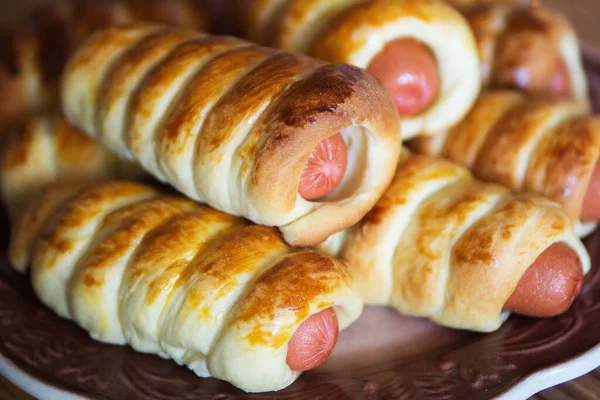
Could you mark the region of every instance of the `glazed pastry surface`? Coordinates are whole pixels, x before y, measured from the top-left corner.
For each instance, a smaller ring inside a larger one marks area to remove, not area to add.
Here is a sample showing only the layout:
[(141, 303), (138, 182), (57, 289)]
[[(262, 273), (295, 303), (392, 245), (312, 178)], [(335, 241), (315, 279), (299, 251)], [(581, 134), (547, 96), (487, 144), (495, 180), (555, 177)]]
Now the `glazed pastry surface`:
[[(122, 157), (134, 160), (153, 176), (170, 184), (188, 196), (231, 214), (243, 216), (257, 223), (279, 227), (288, 243), (298, 246), (317, 245), (332, 234), (353, 224), (366, 214), (383, 192), (391, 180), (400, 150), (399, 119), (390, 95), (376, 80), (359, 68), (338, 64), (327, 64), (307, 57), (258, 46), (232, 37), (210, 36), (152, 25), (137, 25), (108, 29), (97, 34), (78, 51), (66, 68), (62, 88), (63, 108), (69, 120)], [(348, 165), (341, 183), (330, 195), (316, 201), (305, 200), (299, 193), (299, 182), (308, 159), (317, 145), (340, 133), (348, 150)]]
[(300, 325), (312, 316), (326, 309), (334, 309), (340, 331), (357, 319), (362, 309), (362, 302), (343, 263), (335, 258), (310, 250), (293, 249), (285, 244), (274, 228), (252, 225), (243, 220), (197, 204), (183, 197), (164, 195), (147, 186), (123, 181), (110, 181), (89, 185), (50, 185), (40, 198), (39, 203), (25, 210), (26, 220), (36, 223), (19, 224), (13, 233), (11, 254), (23, 243), (34, 243), (30, 256), (32, 285), (41, 301), (61, 316), (73, 320), (95, 339), (111, 344), (128, 344), (138, 351), (157, 354), (187, 366), (200, 376), (222, 379), (248, 392), (279, 390), (289, 385), (301, 374), (286, 364), (288, 343)]
[(590, 270), (590, 259), (584, 246), (573, 232), (572, 222), (559, 205), (544, 198), (528, 194), (513, 195), (509, 190), (501, 186), (478, 181), (464, 168), (450, 162), (428, 156), (411, 154), (407, 150), (401, 158), (394, 180), (382, 198), (363, 220), (353, 227), (332, 237), (320, 247), (323, 251), (339, 256), (347, 262), (366, 304), (389, 305), (404, 314), (428, 318), (435, 322), (448, 327), (485, 332), (497, 330), (509, 315), (504, 307), (528, 269), (545, 250), (557, 243), (565, 244), (574, 251), (584, 274)]

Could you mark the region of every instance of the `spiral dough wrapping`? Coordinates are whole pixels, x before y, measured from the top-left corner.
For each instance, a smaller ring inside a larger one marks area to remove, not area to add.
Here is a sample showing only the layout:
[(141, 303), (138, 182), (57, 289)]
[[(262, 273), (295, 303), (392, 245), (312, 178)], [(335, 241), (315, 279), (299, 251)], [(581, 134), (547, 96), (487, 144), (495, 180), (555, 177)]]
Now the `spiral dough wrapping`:
[[(462, 118), (475, 101), (480, 89), (478, 53), (475, 40), (467, 22), (454, 8), (442, 1), (432, 0), (337, 0), (233, 0), (233, 9), (243, 30), (242, 34), (250, 40), (287, 50), (301, 52), (331, 62), (347, 63), (366, 69), (387, 46), (401, 39), (413, 39), (425, 46), (425, 57), (431, 54), (436, 65), (434, 73), (440, 76), (438, 94), (423, 112), (403, 118), (401, 131), (404, 138), (431, 134), (451, 126)], [(393, 49), (384, 64), (393, 69), (398, 60), (410, 56), (415, 50), (408, 50), (402, 54), (395, 54)], [(398, 81), (409, 77), (391, 79), (390, 85), (395, 85)], [(422, 76), (417, 70), (414, 79), (418, 79)], [(418, 64), (413, 67), (418, 70)]]
[[(66, 69), (62, 87), (63, 108), (69, 120), (121, 156), (139, 162), (151, 175), (169, 183), (184, 194), (228, 213), (245, 217), (259, 224), (279, 227), (288, 243), (299, 246), (317, 245), (332, 234), (354, 224), (367, 213), (389, 184), (400, 152), (399, 119), (390, 96), (376, 80), (358, 68), (345, 65), (331, 65), (305, 57), (256, 46), (230, 37), (204, 36), (184, 30), (166, 29), (148, 24), (108, 29), (97, 34), (78, 51)], [(343, 179), (335, 191), (319, 201), (306, 201), (298, 192), (300, 177), (315, 145), (337, 134), (341, 134), (348, 151), (348, 165)]]
[(582, 237), (594, 230), (597, 221), (580, 221), (585, 198), (600, 157), (600, 120), (595, 116), (588, 116), (586, 106), (579, 102), (564, 100), (533, 100), (518, 92), (512, 91), (490, 91), (482, 95), (465, 120), (450, 130), (429, 138), (418, 138), (410, 144), (411, 148), (420, 153), (441, 156), (468, 167), (480, 179), (505, 185), (516, 191), (526, 191), (543, 195), (561, 204), (573, 221), (578, 221), (576, 231)]
[(534, 96), (553, 97), (571, 99), (589, 107), (587, 78), (584, 70), (579, 41), (576, 32), (567, 19), (560, 13), (540, 6), (532, 7), (521, 7), (505, 5), (490, 5), (474, 8), (465, 14), (474, 32), (481, 59), (481, 72), (483, 88), (506, 89), (518, 88)]
[(467, 170), (447, 161), (422, 155), (413, 155), (407, 151), (402, 156), (394, 179), (388, 190), (369, 214), (357, 225), (332, 237), (320, 247), (329, 254), (337, 254), (347, 262), (366, 304), (389, 305), (404, 314), (429, 318), (435, 322), (448, 327), (486, 332), (498, 329), (510, 313), (503, 308), (528, 268), (547, 248), (556, 243), (564, 243), (575, 252), (584, 273), (590, 270), (590, 258), (583, 244), (573, 233), (571, 221), (559, 205), (544, 198), (526, 194), (513, 195), (504, 187), (475, 180)]
[(113, 25), (131, 23), (135, 21), (145, 21), (192, 28), (203, 31), (211, 29), (210, 22), (218, 20), (222, 7), (217, 7), (216, 0), (105, 0), (101, 2), (93, 0), (57, 0), (35, 10), (24, 23), (2, 35), (0, 43), (0, 126), (6, 130), (24, 123), (31, 117), (40, 113), (53, 111), (59, 107), (58, 90), (59, 78), (67, 60), (74, 50), (96, 30)]
[(183, 197), (162, 195), (149, 187), (133, 183), (112, 181), (81, 187), (57, 184), (49, 187), (40, 197), (40, 202), (26, 210), (28, 224), (19, 224), (13, 233), (12, 244), (11, 254), (23, 252), (34, 243), (31, 259), (31, 277), (34, 290), (42, 302), (61, 316), (72, 320), (89, 332), (94, 339), (113, 344), (129, 344), (137, 351), (154, 353), (186, 365), (202, 377), (212, 376), (229, 382), (246, 391), (269, 391), (281, 389), (292, 383), (300, 375), (286, 364), (288, 342), (300, 325), (310, 317), (326, 309), (334, 309), (341, 330), (357, 319), (362, 309), (362, 303), (343, 262), (314, 251), (293, 249), (284, 243), (274, 228), (250, 225), (243, 220), (197, 204)]
[(0, 158), (0, 189), (3, 203), (14, 219), (24, 205), (37, 198), (37, 192), (52, 182), (90, 182), (110, 178), (140, 178), (143, 174), (135, 164), (119, 158), (78, 130), (68, 125), (64, 119), (57, 116), (41, 116), (30, 121), (20, 129), (16, 130), (1, 147)]

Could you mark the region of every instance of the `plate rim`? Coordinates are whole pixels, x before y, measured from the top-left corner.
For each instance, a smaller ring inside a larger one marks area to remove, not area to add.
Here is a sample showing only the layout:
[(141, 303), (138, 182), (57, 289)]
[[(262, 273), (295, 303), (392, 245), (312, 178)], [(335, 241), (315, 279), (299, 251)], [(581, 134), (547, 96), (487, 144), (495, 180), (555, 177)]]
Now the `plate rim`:
[(563, 362), (557, 363), (541, 369), (526, 376), (513, 386), (495, 397), (496, 400), (522, 399), (527, 399), (547, 389), (578, 378), (583, 376), (600, 367), (600, 342), (597, 345), (586, 351)]
[(60, 388), (37, 377), (31, 375), (21, 368), (17, 366), (14, 362), (0, 354), (0, 374), (10, 382), (31, 396), (41, 400), (87, 400), (87, 398), (76, 394), (69, 390)]
[[(600, 366), (600, 342), (598, 344), (586, 351), (565, 361), (542, 368), (528, 375), (506, 391), (490, 398), (499, 400), (522, 399), (527, 399), (547, 389), (577, 378), (587, 374)], [(43, 400), (86, 400), (92, 398), (81, 396), (66, 388), (61, 388), (32, 375), (21, 368), (9, 359), (0, 354), (0, 374), (20, 389), (34, 397)]]

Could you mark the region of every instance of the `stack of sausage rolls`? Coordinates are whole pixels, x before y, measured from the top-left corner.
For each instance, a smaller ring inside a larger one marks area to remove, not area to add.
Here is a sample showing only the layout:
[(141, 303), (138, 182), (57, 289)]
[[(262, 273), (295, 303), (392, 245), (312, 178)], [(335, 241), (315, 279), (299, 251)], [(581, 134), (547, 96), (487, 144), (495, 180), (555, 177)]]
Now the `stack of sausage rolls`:
[(453, 7), (440, 0), (343, 0), (339, 1), (319, 0), (266, 0), (232, 0), (233, 11), (244, 36), (251, 40), (287, 50), (302, 52), (330, 62), (349, 63), (366, 69), (384, 83), (393, 96), (402, 118), (402, 134), (405, 139), (422, 134), (429, 134), (451, 126), (460, 120), (473, 104), (479, 91), (479, 64), (475, 40), (467, 22)]
[[(463, 15), (441, 0), (253, 1), (232, 0), (231, 15), (248, 39), (300, 53), (285, 52), (229, 36), (204, 35), (192, 29), (144, 23), (105, 27), (79, 46), (61, 71), (60, 97), (64, 116), (34, 118), (5, 144), (0, 165), (0, 188), (13, 222), (9, 258), (16, 271), (29, 271), (35, 293), (46, 306), (87, 330), (94, 339), (169, 358), (202, 376), (220, 378), (248, 392), (279, 390), (291, 384), (302, 373), (326, 362), (340, 332), (358, 319), (364, 304), (390, 306), (403, 314), (422, 317), (451, 328), (488, 332), (498, 329), (511, 313), (536, 318), (552, 317), (567, 311), (581, 290), (591, 260), (580, 238), (595, 227), (600, 188), (596, 188), (596, 164), (600, 156), (600, 131), (572, 75), (567, 80), (570, 94), (553, 92), (553, 71), (535, 100), (518, 91), (489, 91), (476, 100), (481, 84), (476, 38)], [(182, 193), (132, 181), (144, 173)], [(419, 155), (402, 147), (402, 139), (418, 136), (409, 146)]]
[(208, 36), (150, 25), (109, 28), (97, 34), (80, 49), (66, 68), (62, 88), (63, 110), (72, 123), (97, 139), (120, 156), (134, 160), (159, 180), (167, 182), (186, 195), (223, 211), (250, 219), (256, 223), (279, 227), (288, 243), (298, 246), (317, 245), (330, 235), (359, 221), (377, 201), (391, 180), (400, 149), (398, 116), (390, 96), (378, 81), (359, 68), (340, 64), (327, 64), (304, 56), (281, 52), (229, 37)]

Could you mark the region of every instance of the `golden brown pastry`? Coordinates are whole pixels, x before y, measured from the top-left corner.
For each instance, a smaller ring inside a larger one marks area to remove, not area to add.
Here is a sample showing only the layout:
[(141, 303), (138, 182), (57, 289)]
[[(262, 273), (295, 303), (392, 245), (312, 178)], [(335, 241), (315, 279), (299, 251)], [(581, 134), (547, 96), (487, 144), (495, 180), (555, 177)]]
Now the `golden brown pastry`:
[(526, 191), (540, 194), (561, 203), (573, 221), (579, 221), (576, 232), (583, 236), (591, 232), (600, 220), (600, 174), (597, 169), (600, 156), (600, 118), (586, 114), (587, 107), (578, 102), (563, 100), (533, 100), (515, 91), (490, 91), (482, 95), (466, 119), (451, 130), (429, 138), (419, 138), (411, 143), (411, 148), (421, 153), (444, 157), (471, 169), (478, 178), (505, 185), (516, 191)]
[(569, 21), (560, 13), (537, 5), (524, 8), (503, 5), (476, 7), (465, 14), (475, 34), (481, 59), (481, 70), (484, 87), (509, 89), (516, 88), (537, 96), (573, 99), (587, 105), (588, 101), (587, 79), (583, 67), (578, 38)]
[(42, 195), (39, 202), (25, 210), (26, 219), (36, 224), (19, 224), (14, 231), (10, 254), (26, 254), (31, 261), (31, 277), (34, 290), (42, 302), (61, 316), (75, 321), (95, 339), (112, 344), (129, 344), (138, 351), (158, 354), (187, 366), (200, 376), (220, 378), (248, 392), (279, 390), (289, 385), (305, 370), (313, 368), (328, 358), (339, 332), (358, 318), (363, 304), (343, 262), (312, 250), (293, 249), (285, 244), (274, 228), (250, 225), (243, 220), (197, 204), (182, 197), (162, 195), (149, 187), (133, 183), (112, 181), (77, 188), (72, 185), (51, 185)]
[(399, 112), (403, 116), (402, 133), (404, 138), (433, 133), (451, 126), (463, 117), (475, 101), (480, 88), (477, 50), (473, 35), (466, 21), (454, 8), (440, 0), (244, 0), (232, 0), (232, 13), (236, 15), (244, 37), (257, 42), (290, 51), (298, 51), (331, 62), (349, 63), (366, 69), (383, 82), (393, 95)]
[(391, 98), (379, 82), (359, 68), (337, 64), (327, 64), (307, 57), (258, 46), (232, 37), (204, 36), (186, 31), (147, 25), (106, 29), (95, 35), (74, 56), (66, 69), (62, 86), (63, 107), (68, 120), (121, 156), (137, 161), (146, 171), (192, 198), (229, 213), (245, 217), (256, 223), (279, 227), (288, 243), (298, 246), (317, 245), (332, 234), (355, 223), (367, 213), (389, 184), (400, 152), (399, 120)]
[(88, 182), (101, 179), (142, 176), (139, 168), (129, 162), (120, 159), (81, 132), (68, 125), (64, 119), (56, 116), (44, 116), (32, 120), (21, 129), (16, 131), (3, 145), (0, 151), (0, 190), (3, 203), (13, 216), (29, 201), (36, 198), (36, 193), (46, 185), (55, 181), (70, 182)]
[(435, 322), (449, 327), (486, 332), (499, 328), (511, 311), (534, 317), (549, 317), (566, 311), (581, 288), (583, 276), (590, 268), (590, 259), (584, 246), (573, 232), (571, 221), (559, 205), (543, 198), (527, 194), (514, 195), (504, 187), (475, 180), (466, 169), (448, 161), (406, 152), (401, 158), (394, 180), (382, 198), (364, 219), (353, 227), (330, 238), (320, 248), (332, 254), (337, 254), (347, 262), (366, 304), (389, 305), (404, 314), (429, 318)]
[(110, 25), (138, 21), (150, 21), (205, 30), (210, 29), (211, 18), (216, 20), (216, 11), (223, 6), (216, 7), (220, 2), (215, 0), (58, 0), (36, 10), (25, 23), (4, 34), (0, 46), (0, 125), (5, 129), (24, 123), (31, 116), (42, 112), (53, 111), (58, 105), (58, 81), (68, 57), (78, 45), (86, 39), (96, 30)]

